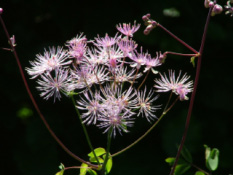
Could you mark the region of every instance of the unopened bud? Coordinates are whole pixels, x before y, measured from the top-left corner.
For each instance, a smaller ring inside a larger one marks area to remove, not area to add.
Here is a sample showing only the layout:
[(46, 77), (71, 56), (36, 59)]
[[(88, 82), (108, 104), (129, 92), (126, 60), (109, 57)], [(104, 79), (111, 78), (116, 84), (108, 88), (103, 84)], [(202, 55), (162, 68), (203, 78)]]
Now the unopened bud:
[(142, 20), (146, 22), (147, 21), (150, 19), (145, 15), (142, 17)]
[(215, 16), (216, 14), (220, 14), (223, 10), (222, 6), (221, 6), (217, 4), (216, 4), (213, 9), (211, 13), (212, 16)]
[(214, 6), (214, 2), (209, 0), (205, 0), (204, 2), (204, 6), (207, 8), (209, 8)]
[(0, 16), (3, 12), (3, 9), (1, 7), (0, 10)]
[(146, 28), (143, 33), (146, 35), (148, 35), (150, 32), (151, 31)]
[(205, 8), (209, 8), (209, 6), (210, 0), (205, 0), (204, 3)]
[(147, 18), (150, 18), (151, 16), (152, 15), (148, 13), (147, 15), (146, 13)]
[(157, 22), (156, 21), (152, 21), (151, 24), (154, 28), (157, 24)]

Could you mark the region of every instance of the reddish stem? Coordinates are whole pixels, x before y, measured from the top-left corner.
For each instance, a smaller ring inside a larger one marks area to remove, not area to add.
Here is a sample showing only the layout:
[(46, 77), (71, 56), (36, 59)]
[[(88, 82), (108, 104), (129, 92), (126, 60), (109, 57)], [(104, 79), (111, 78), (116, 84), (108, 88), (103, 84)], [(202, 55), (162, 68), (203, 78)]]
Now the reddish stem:
[(35, 108), (44, 124), (52, 136), (63, 149), (66, 152), (72, 157), (77, 160), (84, 163), (89, 165), (90, 166), (94, 168), (98, 168), (98, 166), (92, 164), (88, 162), (87, 162), (76, 155), (69, 150), (61, 141), (55, 134), (50, 127), (40, 110), (30, 90), (24, 74), (22, 67), (20, 63), (19, 58), (15, 49), (15, 48), (12, 43), (10, 39), (10, 36), (3, 20), (0, 14), (0, 21), (2, 25), (9, 42), (10, 46), (14, 56), (17, 62), (19, 69), (21, 75), (25, 86), (28, 94)]
[(198, 54), (185, 54), (174, 52), (166, 51), (168, 52), (166, 52), (162, 55), (166, 56), (168, 54), (174, 55), (185, 56), (189, 57), (198, 56)]
[(189, 45), (179, 38), (164, 27), (160, 24), (158, 22), (157, 26), (161, 28), (175, 39), (186, 47), (193, 52), (197, 54), (198, 54), (198, 51), (197, 51)]
[(173, 175), (181, 153), (181, 151), (185, 142), (188, 130), (190, 123), (191, 116), (194, 102), (197, 88), (198, 83), (200, 74), (201, 66), (202, 56), (205, 42), (206, 38), (207, 31), (211, 15), (212, 8), (210, 8), (209, 11), (206, 21), (206, 22), (202, 39), (201, 44), (200, 51), (199, 49), (200, 56), (198, 58), (197, 68), (196, 73), (194, 86), (193, 91), (192, 93), (190, 102), (188, 112), (186, 121), (185, 128), (182, 138), (181, 143), (178, 150), (176, 157), (176, 159), (173, 165), (172, 169), (170, 173), (170, 175)]

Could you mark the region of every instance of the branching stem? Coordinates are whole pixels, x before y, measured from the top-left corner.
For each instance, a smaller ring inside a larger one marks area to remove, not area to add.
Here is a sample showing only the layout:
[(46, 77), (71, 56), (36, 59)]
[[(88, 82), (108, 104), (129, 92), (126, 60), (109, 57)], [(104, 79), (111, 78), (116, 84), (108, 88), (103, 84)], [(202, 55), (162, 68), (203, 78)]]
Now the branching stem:
[(22, 78), (28, 94), (36, 110), (39, 115), (39, 116), (48, 130), (52, 136), (56, 141), (63, 149), (66, 152), (72, 157), (77, 160), (88, 165), (96, 169), (99, 167), (96, 165), (94, 165), (82, 159), (70, 151), (61, 141), (55, 134), (51, 128), (50, 127), (40, 110), (30, 90), (26, 79), (18, 56), (14, 46), (13, 45), (10, 39), (10, 36), (3, 20), (1, 14), (0, 17), (0, 21), (2, 25), (8, 40), (11, 47), (12, 52), (16, 60)]
[(181, 143), (178, 150), (176, 157), (176, 159), (170, 173), (170, 175), (173, 175), (181, 153), (181, 151), (183, 147), (184, 143), (186, 139), (187, 134), (190, 123), (191, 116), (194, 103), (197, 87), (200, 74), (201, 66), (202, 56), (205, 42), (206, 38), (207, 31), (211, 15), (211, 12), (213, 8), (210, 8), (209, 11), (206, 21), (205, 27), (204, 29), (203, 36), (201, 42), (201, 44), (199, 52), (200, 54), (198, 58), (197, 68), (196, 73), (194, 85), (193, 91), (192, 93), (190, 102), (187, 116), (186, 120), (185, 129), (182, 138)]

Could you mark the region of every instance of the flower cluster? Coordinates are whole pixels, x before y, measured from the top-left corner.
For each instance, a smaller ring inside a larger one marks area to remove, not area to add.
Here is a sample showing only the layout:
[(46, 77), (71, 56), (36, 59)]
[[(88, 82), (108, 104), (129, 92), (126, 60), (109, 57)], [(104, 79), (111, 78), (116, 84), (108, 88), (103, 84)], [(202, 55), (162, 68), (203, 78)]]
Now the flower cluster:
[[(76, 105), (77, 108), (82, 111), (82, 115), (83, 123), (90, 125), (95, 125), (100, 128), (103, 128), (105, 133), (111, 129), (113, 137), (117, 133), (128, 132), (128, 128), (133, 125), (135, 117), (140, 116), (145, 117), (149, 123), (157, 118), (155, 112), (161, 107), (154, 104), (158, 97), (152, 89), (147, 90), (146, 86), (143, 91), (139, 89), (144, 83), (147, 75), (142, 82), (140, 80), (145, 73), (152, 73), (157, 74), (157, 67), (164, 63), (161, 52), (157, 52), (155, 57), (151, 56), (148, 52), (144, 52), (141, 46), (138, 50), (138, 45), (132, 38), (134, 33), (139, 29), (140, 25), (135, 22), (133, 25), (129, 24), (117, 25), (116, 28), (121, 34), (117, 33), (112, 37), (107, 34), (103, 37), (99, 36), (89, 41), (83, 33), (70, 40), (65, 43), (66, 49), (59, 47), (53, 47), (41, 54), (36, 55), (35, 61), (30, 61), (32, 68), (26, 68), (27, 72), (33, 79), (37, 78), (38, 87), (36, 88), (42, 93), (39, 95), (47, 100), (51, 97), (60, 100), (62, 93), (66, 95), (71, 94), (78, 94), (79, 96)], [(187, 94), (192, 91), (192, 82), (187, 82), (189, 77), (185, 75), (180, 79), (180, 73), (176, 81), (174, 73), (170, 72), (170, 78), (161, 75), (162, 80), (156, 80), (158, 92), (163, 92), (171, 90), (176, 94), (180, 96), (180, 100), (187, 100)]]

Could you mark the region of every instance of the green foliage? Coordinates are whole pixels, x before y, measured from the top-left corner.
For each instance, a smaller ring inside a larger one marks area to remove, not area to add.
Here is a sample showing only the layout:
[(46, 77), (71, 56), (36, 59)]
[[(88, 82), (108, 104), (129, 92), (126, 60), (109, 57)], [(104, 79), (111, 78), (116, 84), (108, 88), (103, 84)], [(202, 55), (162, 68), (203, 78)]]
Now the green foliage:
[(182, 157), (187, 161), (187, 162), (192, 163), (192, 158), (191, 154), (188, 149), (184, 146), (183, 147), (183, 148), (181, 152)]
[[(182, 158), (180, 158), (174, 172), (175, 174), (176, 175), (181, 175), (188, 171), (191, 167), (190, 163), (185, 160)], [(171, 166), (173, 166), (173, 165), (175, 161), (175, 157), (170, 157), (164, 160)]]
[[(202, 170), (200, 171), (196, 171), (195, 175), (205, 175), (205, 171), (195, 165), (192, 164), (193, 160), (192, 161), (192, 156), (188, 149), (184, 146), (181, 152), (181, 156), (176, 166), (174, 173), (176, 175), (181, 175), (188, 171), (191, 167), (192, 166), (193, 166), (199, 170)], [(219, 160), (219, 150), (216, 148), (211, 149), (211, 148), (206, 145), (204, 145), (205, 149), (205, 160), (207, 169), (211, 171), (215, 171), (217, 169)], [(173, 166), (176, 158), (174, 157), (170, 157), (165, 159), (165, 161), (171, 166)]]
[(201, 171), (198, 171), (194, 174), (197, 175), (204, 175), (206, 174)]
[[(106, 170), (108, 174), (111, 170), (112, 166), (112, 158), (110, 154), (106, 165)], [(104, 155), (103, 157), (105, 160), (106, 155)]]
[[(103, 148), (97, 148), (95, 149), (94, 150), (94, 151), (96, 155), (99, 162), (100, 163), (102, 164), (102, 162), (103, 164), (106, 156), (106, 150)], [(110, 154), (109, 155), (108, 160), (106, 164), (106, 170), (108, 174), (111, 171), (112, 167), (112, 158)], [(91, 158), (89, 158), (90, 162), (95, 163), (97, 163), (97, 161), (93, 153), (94, 152), (91, 152), (87, 155)]]
[(180, 12), (175, 8), (166, 8), (168, 9), (164, 9), (163, 12), (164, 15), (170, 17), (174, 17), (172, 18), (176, 17), (180, 17)]
[(61, 166), (60, 164), (59, 169), (61, 169), (61, 171), (57, 172), (56, 175), (63, 175), (63, 174), (65, 170), (65, 166), (61, 163)]
[(28, 118), (32, 116), (33, 114), (33, 112), (30, 108), (26, 107), (22, 107), (19, 111), (18, 109), (17, 116), (23, 120)]
[(219, 156), (219, 150), (216, 148), (211, 149), (211, 148), (206, 145), (204, 145), (205, 149), (205, 154), (206, 166), (210, 171), (214, 171), (218, 168)]
[[(103, 156), (101, 155), (106, 154), (106, 152), (104, 148), (98, 148), (94, 149), (94, 151), (97, 157), (99, 156)], [(91, 152), (87, 155), (91, 158), (95, 157), (94, 156), (93, 152)]]
[(80, 175), (86, 175), (88, 169), (88, 165), (84, 163), (82, 163), (81, 166), (80, 171)]
[(62, 170), (58, 172), (54, 175), (63, 175), (64, 171), (65, 170)]
[(194, 55), (193, 57), (191, 57), (190, 61), (192, 64), (194, 68), (195, 66), (195, 59), (196, 57)]
[(97, 175), (96, 171), (95, 171), (88, 167), (88, 165), (84, 163), (82, 163), (81, 166), (80, 171), (80, 175), (86, 175), (86, 173), (89, 173), (91, 175)]

